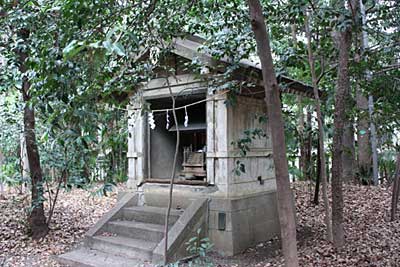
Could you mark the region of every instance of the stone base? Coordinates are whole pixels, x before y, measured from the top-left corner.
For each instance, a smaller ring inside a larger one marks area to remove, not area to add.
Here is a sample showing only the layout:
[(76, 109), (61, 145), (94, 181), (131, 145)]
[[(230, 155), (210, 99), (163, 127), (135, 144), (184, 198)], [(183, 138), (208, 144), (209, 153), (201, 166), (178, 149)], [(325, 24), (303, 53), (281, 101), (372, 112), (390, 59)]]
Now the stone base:
[[(269, 240), (279, 234), (280, 230), (276, 198), (276, 192), (266, 192), (258, 195), (231, 199), (211, 199), (209, 207), (209, 236), (217, 251), (225, 255), (230, 256), (240, 253), (248, 248), (256, 245), (261, 242)], [(225, 216), (225, 226), (224, 223), (224, 218)]]
[[(195, 199), (202, 198), (206, 198), (210, 200), (207, 215), (208, 229), (208, 235), (217, 252), (227, 256), (231, 256), (242, 252), (248, 248), (256, 245), (261, 242), (269, 240), (279, 234), (280, 230), (275, 191), (263, 192), (248, 196), (230, 197), (216, 195), (217, 187), (212, 187), (190, 186), (175, 185), (173, 196), (173, 208), (181, 208), (185, 209)], [(144, 195), (144, 199), (143, 204), (154, 206), (166, 206), (168, 202), (168, 196), (169, 186), (158, 184), (144, 184), (140, 190)]]

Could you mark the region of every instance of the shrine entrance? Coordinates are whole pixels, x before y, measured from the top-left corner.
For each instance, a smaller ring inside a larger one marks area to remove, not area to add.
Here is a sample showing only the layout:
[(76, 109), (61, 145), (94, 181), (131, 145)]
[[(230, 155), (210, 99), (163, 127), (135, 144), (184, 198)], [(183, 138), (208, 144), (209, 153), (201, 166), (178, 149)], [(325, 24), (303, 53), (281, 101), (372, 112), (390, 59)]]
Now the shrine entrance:
[(171, 175), (174, 155), (176, 146), (176, 140), (177, 130), (179, 129), (180, 140), (175, 178), (176, 183), (194, 185), (207, 185), (206, 164), (207, 141), (206, 110), (206, 104), (204, 95), (187, 95), (183, 97), (177, 97), (176, 102), (176, 110), (178, 125), (175, 125), (172, 110), (172, 102), (170, 98), (155, 99), (149, 101), (152, 110), (164, 110), (161, 112), (153, 112), (154, 123), (155, 127), (151, 129), (148, 119), (146, 123), (147, 129), (146, 155), (148, 172), (145, 182), (168, 183)]

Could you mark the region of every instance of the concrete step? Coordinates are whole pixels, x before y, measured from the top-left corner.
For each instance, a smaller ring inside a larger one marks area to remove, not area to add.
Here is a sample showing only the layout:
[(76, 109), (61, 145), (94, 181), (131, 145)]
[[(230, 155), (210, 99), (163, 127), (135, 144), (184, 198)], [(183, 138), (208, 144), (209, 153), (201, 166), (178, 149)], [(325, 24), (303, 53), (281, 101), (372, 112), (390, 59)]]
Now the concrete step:
[(119, 236), (95, 236), (89, 238), (87, 243), (90, 248), (94, 249), (115, 255), (135, 259), (140, 259), (151, 260), (152, 256), (152, 252), (157, 245), (157, 243), (138, 239), (130, 238)]
[(124, 257), (116, 256), (110, 254), (95, 250), (89, 249), (85, 249), (81, 248), (58, 256), (57, 259), (60, 263), (67, 266), (76, 267), (111, 267), (109, 266), (118, 267), (149, 267), (154, 265), (147, 262), (140, 260), (129, 259)]
[[(141, 222), (158, 224), (165, 225), (165, 220), (166, 208), (150, 206), (134, 206), (132, 207), (127, 207), (122, 210), (122, 215), (125, 220), (133, 220)], [(178, 220), (180, 216), (185, 211), (181, 210), (172, 209), (170, 214), (170, 218), (169, 220), (171, 226)]]
[(128, 237), (157, 243), (161, 241), (164, 235), (164, 226), (159, 224), (147, 223), (132, 221), (120, 220), (122, 221), (114, 221), (108, 222), (106, 227), (106, 231), (120, 236)]

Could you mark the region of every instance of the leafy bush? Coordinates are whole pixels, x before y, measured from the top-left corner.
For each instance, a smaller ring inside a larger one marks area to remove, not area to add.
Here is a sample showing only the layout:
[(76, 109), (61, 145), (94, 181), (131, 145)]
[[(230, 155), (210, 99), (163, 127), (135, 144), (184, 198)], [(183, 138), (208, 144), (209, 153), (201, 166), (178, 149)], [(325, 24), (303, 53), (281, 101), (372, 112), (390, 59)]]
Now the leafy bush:
[(192, 267), (198, 267), (202, 266), (207, 267), (212, 267), (213, 265), (212, 261), (210, 259), (207, 255), (207, 254), (213, 247), (213, 245), (208, 237), (202, 238), (201, 237), (201, 228), (200, 228), (196, 231), (197, 235), (189, 239), (189, 241), (185, 243), (187, 246), (186, 250), (192, 255), (196, 257), (193, 260), (189, 262), (189, 266)]

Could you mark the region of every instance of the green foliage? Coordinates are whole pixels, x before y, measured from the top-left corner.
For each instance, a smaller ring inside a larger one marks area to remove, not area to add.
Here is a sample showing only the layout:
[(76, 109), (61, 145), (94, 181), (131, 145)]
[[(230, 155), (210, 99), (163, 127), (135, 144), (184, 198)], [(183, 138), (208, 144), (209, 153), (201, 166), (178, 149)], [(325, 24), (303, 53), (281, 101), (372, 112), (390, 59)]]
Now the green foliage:
[(158, 265), (156, 266), (175, 267), (183, 266), (196, 267), (213, 267), (214, 265), (211, 260), (207, 255), (211, 250), (213, 248), (213, 244), (211, 243), (209, 238), (205, 237), (204, 239), (202, 236), (202, 229), (200, 228), (196, 230), (196, 235), (192, 237), (185, 243), (186, 249), (190, 255), (191, 259), (186, 263), (186, 260), (182, 261), (178, 261), (164, 265)]
[(211, 260), (211, 259), (208, 258), (207, 253), (213, 248), (213, 244), (211, 243), (209, 238), (206, 237), (204, 238), (201, 237), (201, 228), (200, 228), (196, 231), (197, 235), (191, 238), (190, 238), (188, 242), (186, 242), (187, 247), (186, 249), (191, 255), (196, 256), (194, 259), (189, 262), (189, 266), (192, 267), (210, 267), (214, 266)]
[(396, 157), (398, 152), (394, 150), (390, 150), (388, 149), (379, 154), (379, 163), (378, 163), (380, 174), (381, 172), (381, 177), (387, 180), (389, 185), (393, 181), (396, 170)]
[(264, 138), (268, 137), (267, 136), (263, 129), (257, 128), (253, 129), (245, 129), (243, 133), (244, 137), (232, 142), (231, 145), (236, 146), (239, 150), (240, 155), (244, 158), (249, 150), (250, 152), (250, 146), (253, 140)]
[(20, 161), (19, 157), (20, 149), (20, 141), (22, 129), (21, 104), (20, 106), (18, 96), (15, 91), (6, 92), (0, 93), (0, 152), (4, 155), (4, 160), (2, 166), (0, 166), (0, 181), (12, 185), (19, 185), (21, 182)]
[[(252, 129), (247, 129), (243, 131), (243, 137), (235, 141), (232, 141), (231, 144), (233, 146), (239, 150), (239, 155), (242, 157), (246, 157), (247, 153), (251, 150), (251, 145), (253, 141), (254, 140), (258, 139), (267, 138), (267, 134), (263, 129), (259, 128), (256, 128)], [(236, 159), (235, 164), (235, 168), (233, 169), (233, 173), (238, 176), (242, 175), (241, 174), (246, 172), (246, 168), (245, 164), (241, 161)], [(254, 119), (257, 120), (260, 124), (264, 124), (268, 121), (265, 115), (260, 115), (256, 114)]]
[[(161, 1), (91, 1), (57, 0), (23, 1), (3, 0), (0, 7), (0, 149), (6, 159), (0, 179), (12, 185), (22, 184), (19, 158), (23, 106), (21, 99), (22, 78), (27, 77), (31, 86), (29, 92), (31, 99), (26, 105), (34, 107), (37, 116), (36, 131), (46, 181), (53, 182), (66, 177), (66, 186), (88, 187), (94, 182), (101, 182), (103, 186), (96, 192), (106, 194), (115, 183), (126, 181), (126, 115), (125, 106), (140, 84), (154, 77), (154, 72), (168, 55), (173, 38), (189, 34), (203, 36), (206, 40), (199, 50), (231, 64), (226, 67), (213, 66), (217, 74), (209, 80), (209, 91), (230, 90), (228, 104), (235, 105), (235, 95), (245, 87), (252, 87), (253, 73), (238, 73), (241, 59), (249, 59), (257, 63), (254, 37), (250, 27), (246, 1), (175, 0)], [(265, 17), (269, 25), (277, 74), (286, 74), (293, 78), (310, 83), (311, 79), (303, 30), (306, 9), (310, 11), (310, 23), (313, 36), (312, 45), (315, 55), (319, 89), (325, 92), (322, 105), (328, 147), (333, 132), (334, 94), (338, 50), (332, 33), (346, 29), (350, 24), (351, 15), (347, 10), (328, 1), (297, 1), (263, 1)], [(382, 138), (382, 149), (389, 150), (398, 145), (396, 139), (400, 126), (400, 101), (398, 57), (400, 53), (398, 23), (400, 19), (398, 10), (391, 1), (365, 1), (368, 23), (362, 27), (369, 33), (370, 48), (361, 52), (359, 46), (360, 23), (356, 24), (355, 35), (357, 45), (352, 48), (350, 72), (353, 88), (359, 87), (365, 95), (371, 94), (376, 101), (373, 119)], [(298, 160), (299, 144), (302, 138), (298, 125), (299, 109), (313, 107), (313, 101), (304, 99), (299, 103), (296, 98), (286, 95), (282, 97), (290, 173), (299, 177), (299, 171), (294, 163)], [(247, 129), (241, 138), (231, 144), (237, 147), (241, 156), (245, 157), (255, 139), (265, 136), (261, 129)], [(187, 65), (201, 73), (205, 63), (202, 58), (197, 58)], [(360, 113), (353, 104), (346, 113), (353, 120), (368, 115)], [(21, 73), (18, 52), (25, 52), (28, 56), (24, 63), (25, 73)], [(239, 175), (246, 171), (245, 165), (237, 160), (234, 174)], [(386, 163), (383, 151), (382, 168), (392, 168)], [(312, 130), (307, 128), (303, 135), (309, 135)]]
[[(104, 193), (109, 189), (109, 184), (126, 180), (126, 113), (115, 108), (126, 104), (113, 97), (113, 92), (124, 93), (119, 88), (129, 88), (120, 79), (117, 86), (110, 84), (117, 81), (112, 79), (121, 68), (117, 68), (122, 56), (128, 53), (121, 42), (126, 42), (132, 39), (137, 40), (133, 34), (124, 32), (124, 22), (112, 15), (125, 12), (128, 6), (122, 6), (116, 2), (54, 1), (40, 1), (40, 4), (32, 1), (20, 1), (16, 4), (12, 1), (6, 1), (0, 10), (7, 15), (0, 18), (1, 31), (0, 64), (8, 68), (1, 68), (1, 90), (16, 97), (14, 104), (19, 105), (18, 99), (22, 76), (18, 69), (18, 56), (16, 52), (21, 50), (28, 54), (26, 65), (31, 87), (30, 91), (31, 101), (29, 105), (35, 106), (37, 118), (36, 130), (44, 175), (49, 182), (63, 178), (68, 186), (73, 185), (82, 186), (99, 181), (104, 181)], [(0, 149), (7, 151), (6, 159), (10, 162), (19, 162), (19, 136), (22, 131), (22, 107), (14, 114), (4, 114), (5, 121), (0, 122), (8, 136), (2, 135), (0, 144), (8, 147)], [(7, 177), (16, 177), (20, 170), (19, 163), (11, 170), (8, 162)], [(23, 30), (29, 32), (26, 42), (18, 35)], [(138, 49), (132, 42), (129, 52), (133, 56)], [(10, 130), (14, 125), (11, 120), (15, 121), (15, 126), (19, 125), (19, 133)], [(106, 29), (105, 23), (112, 21), (113, 29)], [(127, 82), (131, 85), (135, 76), (132, 72)], [(15, 151), (13, 159), (8, 151)], [(105, 170), (99, 175), (99, 169)]]

